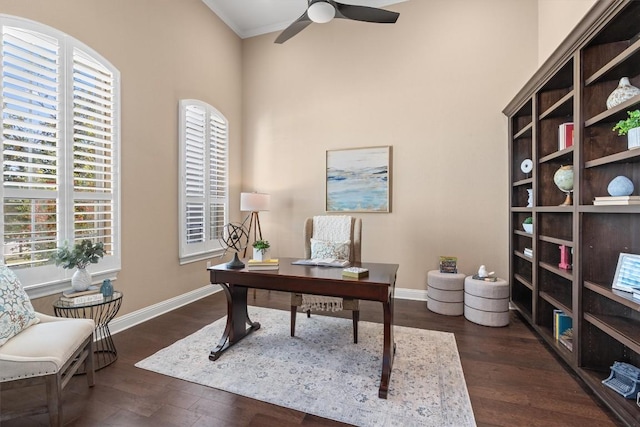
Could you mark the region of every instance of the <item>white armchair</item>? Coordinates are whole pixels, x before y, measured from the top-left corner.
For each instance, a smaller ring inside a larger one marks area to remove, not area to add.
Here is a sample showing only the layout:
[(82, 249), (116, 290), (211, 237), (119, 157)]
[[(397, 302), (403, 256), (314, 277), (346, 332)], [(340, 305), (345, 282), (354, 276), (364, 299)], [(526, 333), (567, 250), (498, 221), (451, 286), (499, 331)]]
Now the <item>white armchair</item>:
[[(348, 259), (351, 264), (361, 262), (361, 243), (362, 223), (361, 219), (348, 216), (319, 216), (307, 218), (304, 225), (305, 259), (315, 258), (320, 254), (325, 258), (324, 248), (320, 249), (313, 245), (324, 246), (327, 242), (329, 246), (334, 246), (329, 252), (335, 251), (339, 252), (343, 249), (347, 252), (338, 256), (334, 253), (329, 254), (331, 258)], [(328, 303), (309, 303), (304, 300), (306, 296), (300, 293), (291, 293), (291, 337), (295, 336), (296, 317), (298, 306), (310, 317), (311, 310), (352, 310), (354, 344), (358, 342), (359, 300), (346, 298), (334, 298), (340, 300), (339, 304), (332, 306), (331, 297), (324, 297)], [(349, 242), (348, 247), (335, 249), (347, 240)], [(319, 228), (335, 224), (335, 229), (328, 230)], [(310, 299), (318, 299), (313, 295)]]
[(54, 317), (35, 312), (31, 304), (15, 276), (6, 266), (0, 266), (0, 391), (4, 391), (41, 384), (46, 385), (46, 406), (21, 410), (10, 408), (3, 406), (0, 415), (0, 421), (30, 415), (49, 412), (50, 426), (63, 426), (62, 391), (75, 372), (84, 365), (89, 386), (94, 386), (93, 348), (94, 321), (90, 319), (68, 319)]

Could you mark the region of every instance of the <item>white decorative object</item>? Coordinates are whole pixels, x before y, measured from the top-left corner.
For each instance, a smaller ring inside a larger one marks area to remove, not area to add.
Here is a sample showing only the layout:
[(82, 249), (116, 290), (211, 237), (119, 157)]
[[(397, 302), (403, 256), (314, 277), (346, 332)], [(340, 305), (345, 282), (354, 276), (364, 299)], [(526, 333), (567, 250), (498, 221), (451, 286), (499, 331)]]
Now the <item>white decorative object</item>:
[(533, 164), (532, 160), (527, 158), (528, 159), (526, 159), (522, 161), (520, 167), (523, 173), (527, 174), (531, 172), (533, 168)]
[(253, 259), (259, 261), (266, 261), (270, 259), (269, 249), (263, 249), (253, 248)]
[(523, 223), (522, 225), (525, 232), (529, 233), (533, 233), (533, 224), (531, 224)]
[(632, 181), (628, 178), (624, 176), (616, 176), (608, 185), (607, 190), (610, 196), (628, 196), (632, 194), (634, 190), (634, 185)]
[(87, 290), (91, 285), (91, 281), (92, 281), (90, 273), (84, 268), (77, 268), (72, 277), (71, 283), (73, 290), (78, 292)]
[(532, 207), (533, 205), (533, 189), (527, 189), (528, 197), (527, 202), (527, 206), (525, 207)]
[(632, 98), (640, 94), (640, 89), (630, 84), (628, 77), (623, 77), (620, 81), (618, 86), (609, 96), (606, 101), (607, 109), (610, 109), (622, 103), (627, 100)]
[(491, 276), (496, 273), (494, 272), (488, 272), (485, 266), (486, 265), (481, 265), (478, 271), (478, 277), (482, 278), (486, 278)]
[(640, 148), (640, 127), (636, 127), (629, 130), (627, 135), (628, 139), (628, 149), (631, 149)]

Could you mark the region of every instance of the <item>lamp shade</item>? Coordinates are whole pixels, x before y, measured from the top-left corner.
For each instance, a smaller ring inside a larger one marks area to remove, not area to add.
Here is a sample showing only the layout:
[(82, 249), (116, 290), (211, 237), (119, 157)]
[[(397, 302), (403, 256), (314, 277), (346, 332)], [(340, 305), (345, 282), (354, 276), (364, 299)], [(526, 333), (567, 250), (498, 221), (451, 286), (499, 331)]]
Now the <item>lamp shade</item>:
[(268, 211), (270, 204), (270, 195), (262, 193), (257, 193), (241, 193), (241, 203), (240, 210), (243, 211), (257, 212), (260, 211)]
[(315, 23), (326, 23), (332, 20), (335, 16), (335, 8), (329, 3), (325, 1), (317, 1), (309, 6), (307, 12), (308, 17)]

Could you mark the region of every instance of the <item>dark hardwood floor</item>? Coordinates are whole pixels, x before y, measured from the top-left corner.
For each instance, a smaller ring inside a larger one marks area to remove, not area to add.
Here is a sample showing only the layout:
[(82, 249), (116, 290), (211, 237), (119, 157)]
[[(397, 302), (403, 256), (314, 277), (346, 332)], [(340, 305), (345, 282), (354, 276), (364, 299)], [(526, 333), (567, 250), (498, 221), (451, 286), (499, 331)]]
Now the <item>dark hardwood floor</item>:
[[(64, 392), (65, 425), (82, 426), (339, 426), (343, 424), (300, 412), (272, 405), (136, 368), (135, 363), (227, 314), (223, 293), (218, 293), (129, 329), (114, 336), (120, 358), (114, 364), (96, 372), (96, 386), (88, 389), (84, 375), (74, 377)], [(460, 317), (443, 316), (429, 312), (424, 302), (396, 300), (394, 321), (397, 325), (451, 332), (455, 334), (467, 385), (478, 426), (622, 426), (560, 363), (514, 311), (511, 315), (511, 324), (505, 328), (492, 328), (476, 325)], [(258, 291), (255, 300), (250, 292), (250, 303), (258, 306), (289, 310), (289, 293)], [(2, 393), (0, 408), (44, 399), (44, 389), (35, 388), (18, 394)], [(382, 310), (379, 304), (362, 301), (361, 317), (363, 321), (382, 322)], [(3, 422), (2, 427), (47, 425), (48, 419), (46, 414)], [(341, 317), (350, 316), (349, 312), (335, 314)], [(216, 344), (219, 337), (212, 337), (212, 347)]]

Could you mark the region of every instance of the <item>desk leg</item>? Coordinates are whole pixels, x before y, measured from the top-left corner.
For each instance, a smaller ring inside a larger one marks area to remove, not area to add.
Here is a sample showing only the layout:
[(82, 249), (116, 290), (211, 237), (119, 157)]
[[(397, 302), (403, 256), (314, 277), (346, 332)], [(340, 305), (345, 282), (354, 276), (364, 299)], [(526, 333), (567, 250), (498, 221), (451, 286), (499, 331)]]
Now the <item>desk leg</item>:
[[(225, 284), (220, 284), (227, 299), (227, 321), (225, 329), (221, 338), (218, 344), (211, 352), (209, 358), (212, 361), (217, 360), (222, 354), (226, 350), (254, 331), (259, 329), (261, 325), (257, 322), (252, 322), (248, 316), (247, 305), (247, 287)], [(245, 329), (245, 325), (250, 327)]]
[(388, 392), (391, 374), (396, 347), (393, 336), (393, 298), (391, 297), (389, 301), (383, 303), (384, 317), (384, 330), (383, 355), (382, 372), (379, 393), (379, 398), (386, 399)]

